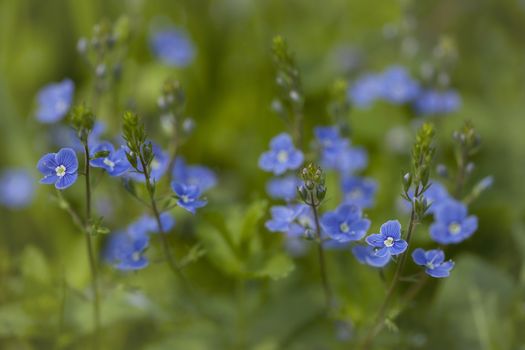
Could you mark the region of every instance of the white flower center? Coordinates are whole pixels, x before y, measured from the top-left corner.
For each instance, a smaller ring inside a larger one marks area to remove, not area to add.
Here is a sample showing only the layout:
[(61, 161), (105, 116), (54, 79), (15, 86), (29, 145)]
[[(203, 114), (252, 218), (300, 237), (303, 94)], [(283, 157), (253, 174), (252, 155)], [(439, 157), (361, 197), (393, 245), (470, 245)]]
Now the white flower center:
[(428, 269), (432, 269), (431, 270), (435, 268), (434, 264), (432, 262), (428, 262), (427, 264), (426, 262), (426, 266)]
[(59, 177), (63, 177), (66, 173), (66, 167), (64, 165), (60, 165), (55, 168), (56, 174)]
[(111, 168), (112, 171), (115, 165), (115, 163), (107, 158), (106, 157), (103, 161), (104, 164)]
[(288, 152), (284, 150), (280, 150), (277, 155), (277, 159), (279, 163), (284, 163), (288, 161), (289, 155), (288, 157)]
[(340, 227), (341, 232), (346, 233), (348, 233), (350, 229), (347, 223), (345, 222), (344, 222), (340, 225), (339, 229)]
[(60, 113), (62, 113), (66, 111), (67, 109), (67, 105), (65, 101), (61, 99), (57, 101), (55, 105), (55, 109)]
[(360, 188), (356, 188), (352, 190), (348, 193), (348, 198), (354, 200), (359, 199), (363, 197), (363, 193)]
[(189, 197), (187, 195), (183, 195), (179, 198), (181, 198), (182, 202), (186, 203), (189, 202)]
[(385, 241), (384, 239), (384, 245), (387, 247), (392, 247), (394, 244), (394, 239), (392, 237), (388, 237)]
[(159, 169), (160, 165), (160, 164), (156, 159), (152, 159), (154, 160), (151, 163), (151, 168), (155, 170), (158, 169)]
[(135, 261), (139, 261), (140, 259), (140, 253), (138, 252), (133, 252), (132, 255), (132, 260)]
[(461, 225), (455, 222), (452, 222), (448, 227), (449, 232), (453, 235), (456, 235), (460, 233), (461, 231)]

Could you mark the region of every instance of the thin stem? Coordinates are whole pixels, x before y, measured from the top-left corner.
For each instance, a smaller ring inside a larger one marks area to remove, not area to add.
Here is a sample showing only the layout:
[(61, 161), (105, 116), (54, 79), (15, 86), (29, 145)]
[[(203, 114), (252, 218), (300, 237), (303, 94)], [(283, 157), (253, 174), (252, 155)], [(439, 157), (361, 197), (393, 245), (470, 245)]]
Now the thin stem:
[(168, 165), (168, 169), (169, 175), (168, 177), (170, 184), (173, 180), (173, 170), (176, 160), (178, 149), (178, 141), (177, 124), (176, 122), (174, 126), (173, 137), (173, 146), (170, 158)]
[[(361, 349), (365, 350), (370, 348), (375, 337), (377, 336), (384, 326), (384, 318), (388, 307), (394, 295), (395, 290), (399, 281), (407, 256), (408, 248), (412, 234), (417, 223), (414, 205), (412, 205), (412, 209), (408, 226), (407, 236), (406, 240), (408, 245), (406, 250), (400, 257), (399, 263), (397, 265), (394, 275), (382, 304), (381, 305), (377, 314), (372, 328), (371, 328), (362, 344)], [(415, 199), (419, 194), (419, 187), (417, 187), (414, 194)]]
[(86, 243), (92, 279), (93, 305), (95, 330), (95, 348), (98, 349), (100, 345), (100, 303), (98, 287), (98, 282), (97, 269), (95, 259), (94, 245), (92, 241), (92, 236), (88, 229), (91, 219), (91, 192), (90, 177), (89, 154), (89, 147), (87, 139), (84, 144), (85, 158), (85, 180), (86, 202), (86, 216), (85, 231)]
[(454, 197), (459, 198), (460, 198), (463, 191), (466, 175), (466, 164), (467, 156), (465, 147), (461, 147), (460, 153), (458, 157), (458, 173), (456, 177), (455, 189), (454, 193)]
[(310, 205), (313, 211), (316, 228), (317, 243), (318, 249), (318, 257), (319, 261), (321, 278), (325, 297), (327, 310), (329, 310), (332, 305), (332, 294), (328, 279), (326, 264), (325, 260), (324, 251), (322, 243), (321, 230), (317, 208), (314, 201), (314, 196), (311, 191), (311, 201)]

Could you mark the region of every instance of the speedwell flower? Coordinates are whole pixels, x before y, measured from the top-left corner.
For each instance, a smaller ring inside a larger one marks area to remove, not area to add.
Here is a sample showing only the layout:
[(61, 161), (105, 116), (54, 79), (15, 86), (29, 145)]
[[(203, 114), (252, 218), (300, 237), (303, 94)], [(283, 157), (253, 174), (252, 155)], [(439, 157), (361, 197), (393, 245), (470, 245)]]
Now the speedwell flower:
[(279, 178), (274, 178), (268, 181), (266, 185), (266, 191), (271, 198), (278, 199), (282, 199), (288, 201), (292, 200), (296, 197), (297, 191), (297, 187), (302, 183), (297, 177), (293, 175), (283, 177)]
[(468, 238), (477, 230), (478, 224), (478, 220), (476, 216), (468, 216), (467, 207), (462, 203), (453, 199), (449, 199), (446, 203), (442, 204), (435, 210), (434, 215), (435, 222), (430, 227), (430, 234), (433, 240), (441, 244), (449, 244), (458, 243)]
[[(152, 148), (154, 157), (151, 163), (151, 172), (150, 176), (152, 181), (158, 182), (165, 173), (168, 168), (169, 164), (169, 158), (168, 154), (161, 149), (157, 144), (152, 144)], [(130, 177), (134, 180), (140, 182), (145, 182), (145, 178), (144, 174), (132, 171), (126, 175)], [(138, 166), (138, 170), (141, 171), (143, 170), (141, 163), (139, 161)]]
[(119, 270), (128, 271), (139, 270), (145, 268), (149, 263), (148, 259), (144, 256), (144, 253), (149, 244), (149, 237), (146, 235), (136, 236), (124, 231), (120, 231), (110, 235), (108, 243), (106, 247), (104, 257), (112, 266)]
[(377, 267), (381, 268), (385, 266), (390, 262), (391, 258), (389, 254), (382, 256), (377, 255), (377, 249), (371, 246), (365, 245), (357, 245), (352, 248), (352, 252), (355, 257), (360, 263), (368, 265), (373, 267)]
[(401, 224), (396, 220), (391, 220), (381, 225), (379, 234), (374, 234), (370, 235), (366, 238), (366, 242), (371, 246), (377, 248), (376, 255), (382, 257), (386, 255), (398, 255), (403, 253), (407, 249), (408, 245), (406, 241), (401, 238)]
[(196, 209), (203, 207), (207, 204), (207, 201), (199, 199), (201, 192), (197, 186), (193, 185), (187, 185), (175, 182), (172, 182), (171, 186), (174, 192), (177, 199), (177, 205), (185, 209), (193, 214), (195, 214)]
[(321, 224), (328, 237), (338, 242), (343, 243), (362, 239), (365, 235), (370, 226), (370, 220), (362, 218), (362, 213), (360, 208), (356, 206), (348, 204), (342, 204), (334, 211), (325, 213), (321, 219)]
[(270, 150), (262, 154), (259, 159), (259, 167), (265, 171), (272, 172), (276, 175), (280, 175), (289, 170), (294, 170), (300, 167), (304, 160), (303, 152), (294, 148), (291, 136), (285, 133), (281, 133), (272, 139), (270, 143)]
[(344, 202), (348, 204), (352, 204), (357, 206), (361, 208), (369, 208), (373, 206), (375, 193), (377, 188), (377, 183), (371, 179), (360, 177), (354, 176), (350, 176), (352, 177), (347, 177), (342, 180), (342, 189), (344, 193)]
[(56, 83), (49, 84), (42, 88), (38, 93), (37, 99), (38, 101), (38, 109), (36, 113), (36, 118), (43, 123), (53, 123), (59, 121), (66, 115), (70, 108), (73, 100), (74, 88), (74, 83), (69, 79), (64, 79), (63, 81)]
[(313, 228), (313, 219), (310, 214), (311, 210), (307, 205), (301, 204), (295, 204), (297, 205), (283, 206), (274, 206), (270, 208), (272, 218), (265, 223), (267, 229), (272, 232), (279, 232), (284, 233), (291, 237), (299, 237), (304, 235), (306, 228)]
[(174, 27), (156, 32), (150, 37), (151, 48), (155, 56), (157, 56), (165, 65), (184, 67), (191, 63), (195, 55), (195, 50), (188, 36), (184, 31)]
[(77, 172), (78, 170), (78, 160), (76, 154), (72, 148), (63, 148), (57, 153), (50, 153), (43, 156), (39, 161), (37, 165), (38, 170), (45, 176), (39, 182), (43, 184), (54, 184), (57, 189), (62, 190), (72, 185), (76, 180), (78, 176)]
[(441, 249), (430, 250), (426, 251), (420, 248), (418, 248), (413, 251), (412, 256), (413, 259), (416, 264), (425, 267), (425, 272), (432, 277), (439, 278), (449, 277), (450, 271), (454, 266), (454, 262), (450, 260), (445, 262), (444, 260), (445, 258), (444, 253)]
[(34, 195), (34, 179), (30, 172), (22, 168), (11, 168), (2, 171), (0, 175), (0, 205), (10, 208), (19, 209), (26, 207), (32, 202)]
[(177, 157), (172, 171), (173, 177), (177, 182), (186, 184), (187, 185), (194, 185), (198, 187), (203, 192), (213, 187), (217, 184), (217, 177), (214, 172), (210, 169), (204, 166), (198, 165), (187, 165), (185, 159), (182, 157)]
[[(131, 167), (125, 153), (125, 149), (121, 148), (115, 150), (114, 146), (109, 142), (103, 142), (95, 146), (91, 151), (91, 155), (90, 166), (102, 168), (111, 176), (119, 176), (123, 174)], [(106, 157), (94, 158), (97, 152), (101, 152), (102, 151), (106, 151), (110, 153)]]

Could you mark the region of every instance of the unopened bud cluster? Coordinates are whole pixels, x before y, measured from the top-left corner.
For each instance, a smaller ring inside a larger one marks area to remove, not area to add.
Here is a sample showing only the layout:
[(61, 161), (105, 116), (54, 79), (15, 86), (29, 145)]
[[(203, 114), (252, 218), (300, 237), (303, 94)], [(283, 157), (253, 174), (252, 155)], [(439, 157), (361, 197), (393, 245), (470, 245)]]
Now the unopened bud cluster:
[(302, 201), (309, 206), (318, 207), (324, 199), (326, 195), (327, 190), (325, 184), (325, 175), (321, 168), (313, 163), (309, 163), (308, 165), (304, 167), (301, 171), (301, 177), (303, 181), (302, 185), (298, 186), (297, 190)]
[(69, 121), (72, 127), (77, 131), (77, 135), (80, 140), (83, 144), (86, 144), (89, 135), (92, 131), (94, 126), (95, 121), (95, 117), (90, 108), (84, 104), (80, 104), (73, 107), (69, 115)]

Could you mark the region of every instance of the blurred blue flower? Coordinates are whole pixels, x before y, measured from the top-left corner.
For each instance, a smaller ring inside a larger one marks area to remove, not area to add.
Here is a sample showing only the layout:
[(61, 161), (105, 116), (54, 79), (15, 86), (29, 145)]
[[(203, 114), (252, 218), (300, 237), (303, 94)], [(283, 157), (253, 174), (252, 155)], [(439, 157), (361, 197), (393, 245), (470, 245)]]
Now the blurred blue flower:
[(413, 103), (413, 109), (418, 115), (427, 116), (442, 115), (452, 113), (459, 109), (461, 106), (461, 99), (457, 91), (453, 90), (442, 91), (434, 90), (425, 90), (419, 94)]
[(150, 44), (154, 55), (166, 65), (182, 67), (186, 66), (193, 61), (195, 54), (195, 49), (190, 39), (185, 31), (174, 27), (170, 28), (153, 33), (150, 39)]
[(304, 160), (303, 153), (299, 150), (295, 149), (291, 137), (285, 133), (281, 133), (272, 139), (270, 143), (270, 151), (264, 152), (259, 159), (259, 167), (265, 171), (272, 172), (276, 175), (280, 175), (289, 170), (294, 170), (300, 167)]
[(63, 81), (56, 83), (48, 84), (39, 91), (37, 96), (38, 104), (38, 108), (36, 113), (36, 117), (40, 122), (47, 123), (53, 123), (59, 121), (66, 115), (70, 108), (73, 100), (74, 88), (74, 84), (72, 80), (68, 79), (64, 79)]
[(295, 199), (297, 192), (297, 187), (302, 183), (297, 177), (293, 175), (283, 177), (279, 178), (274, 178), (268, 181), (266, 185), (266, 191), (271, 198), (276, 199), (282, 199), (288, 201)]
[(115, 150), (114, 146), (109, 142), (102, 142), (93, 148), (92, 148), (90, 157), (93, 158), (97, 152), (108, 151), (109, 155), (105, 157), (102, 157), (90, 160), (90, 166), (102, 168), (111, 176), (119, 176), (123, 174), (128, 171), (131, 166), (126, 156), (125, 149), (121, 148)]
[(392, 66), (382, 73), (381, 96), (382, 99), (394, 104), (404, 104), (413, 100), (418, 94), (420, 89), (418, 82), (411, 78), (411, 77), (405, 68), (400, 66)]
[[(54, 125), (49, 134), (51, 142), (55, 145), (59, 147), (69, 147), (73, 148), (76, 152), (84, 152), (84, 147), (78, 137), (76, 130), (69, 126), (58, 124), (60, 125)], [(88, 136), (88, 143), (90, 148), (94, 147), (100, 143), (100, 137), (103, 133), (105, 129), (105, 124), (99, 121), (96, 121), (93, 128), (91, 132)]]
[(416, 264), (425, 267), (425, 272), (432, 277), (441, 278), (448, 277), (452, 268), (454, 267), (454, 262), (450, 260), (445, 262), (445, 256), (443, 251), (439, 249), (431, 250), (426, 251), (420, 248), (418, 248), (413, 251), (412, 256), (413, 259)]
[(362, 169), (366, 167), (368, 162), (368, 157), (365, 149), (355, 147), (351, 147), (349, 139), (340, 138), (339, 130), (335, 127), (315, 127), (314, 133), (318, 142), (321, 147), (321, 158), (320, 162), (322, 167), (326, 169), (333, 169), (338, 171), (343, 175), (349, 175), (354, 172)]
[(369, 245), (378, 249), (375, 253), (378, 257), (383, 257), (387, 255), (398, 255), (403, 253), (407, 249), (408, 245), (406, 241), (401, 238), (401, 224), (396, 220), (391, 220), (381, 225), (379, 234), (372, 234), (367, 237), (366, 241)]
[(137, 270), (145, 268), (149, 263), (148, 259), (144, 256), (144, 253), (149, 244), (149, 237), (146, 235), (133, 235), (125, 231), (120, 231), (109, 235), (109, 239), (104, 254), (105, 260), (117, 269), (127, 271)]
[(478, 224), (478, 220), (476, 216), (468, 216), (467, 207), (462, 203), (453, 199), (449, 199), (435, 210), (434, 215), (435, 222), (430, 227), (430, 234), (433, 240), (441, 244), (445, 244), (458, 243), (468, 238), (477, 230)]
[[(162, 176), (166, 173), (169, 165), (169, 158), (168, 154), (161, 149), (158, 145), (153, 143), (152, 146), (154, 157), (153, 161), (151, 163), (151, 172), (150, 176), (152, 181), (158, 182)], [(125, 175), (138, 182), (145, 182), (144, 174), (139, 173), (134, 171), (130, 171)], [(138, 168), (141, 172), (143, 170), (142, 166), (139, 161)]]
[(375, 74), (365, 74), (355, 81), (353, 85), (349, 88), (348, 93), (349, 98), (353, 105), (358, 108), (367, 108), (371, 106), (376, 100), (380, 98), (383, 90), (383, 80), (381, 75)]
[(362, 218), (362, 213), (360, 208), (356, 206), (348, 204), (342, 204), (334, 211), (325, 213), (321, 219), (321, 225), (328, 237), (340, 243), (344, 243), (352, 241), (356, 241), (362, 239), (365, 235), (370, 226), (370, 220)]
[[(137, 220), (130, 224), (127, 229), (128, 233), (129, 233), (135, 237), (138, 237), (142, 235), (147, 235), (153, 233), (159, 233), (158, 223), (154, 217), (149, 215), (143, 215)], [(161, 228), (164, 233), (168, 233), (172, 230), (175, 225), (175, 220), (173, 216), (167, 212), (160, 213)]]
[(19, 209), (26, 207), (32, 202), (34, 195), (34, 185), (35, 181), (32, 175), (26, 169), (18, 168), (11, 168), (2, 171), (0, 175), (0, 204), (8, 208)]
[(43, 184), (54, 184), (57, 189), (62, 190), (72, 185), (76, 180), (78, 176), (77, 172), (78, 170), (78, 160), (75, 151), (70, 148), (63, 148), (57, 153), (50, 153), (45, 155), (38, 161), (37, 168), (44, 176), (39, 182)]
[(201, 192), (197, 186), (193, 185), (187, 185), (175, 182), (172, 182), (171, 186), (176, 195), (177, 201), (177, 205), (185, 209), (193, 214), (195, 214), (196, 209), (203, 207), (207, 204), (207, 201), (199, 199)]
[(391, 259), (391, 255), (389, 254), (382, 256), (377, 255), (377, 249), (371, 246), (366, 245), (357, 245), (352, 248), (352, 252), (355, 257), (360, 263), (368, 265), (373, 267), (377, 267), (381, 268), (385, 266), (389, 263)]
[(210, 169), (204, 166), (198, 165), (187, 165), (185, 159), (182, 157), (177, 157), (172, 171), (173, 179), (180, 183), (183, 183), (187, 185), (193, 185), (198, 186), (202, 193), (209, 189), (213, 187), (217, 184), (217, 177), (214, 172)]
[[(427, 212), (429, 214), (434, 213), (442, 204), (447, 203), (448, 200), (452, 199), (445, 186), (440, 183), (436, 181), (432, 180), (431, 182), (431, 186), (427, 189), (423, 195), (427, 202), (430, 206)], [(411, 202), (404, 200), (404, 205), (403, 209), (408, 213), (411, 209)], [(414, 193), (414, 189), (412, 187), (409, 191), (409, 198), (413, 198)]]
[(347, 204), (352, 204), (361, 208), (369, 208), (373, 206), (374, 202), (374, 198), (377, 188), (377, 183), (373, 180), (367, 178), (354, 176), (343, 178), (342, 183), (342, 188), (344, 195), (343, 201)]
[(290, 237), (303, 237), (307, 229), (312, 229), (314, 226), (314, 222), (313, 215), (310, 208), (306, 205), (302, 204), (294, 204), (296, 205), (282, 206), (274, 206), (270, 208), (270, 211), (272, 218), (265, 223), (265, 227), (272, 232), (279, 232), (287, 234)]

